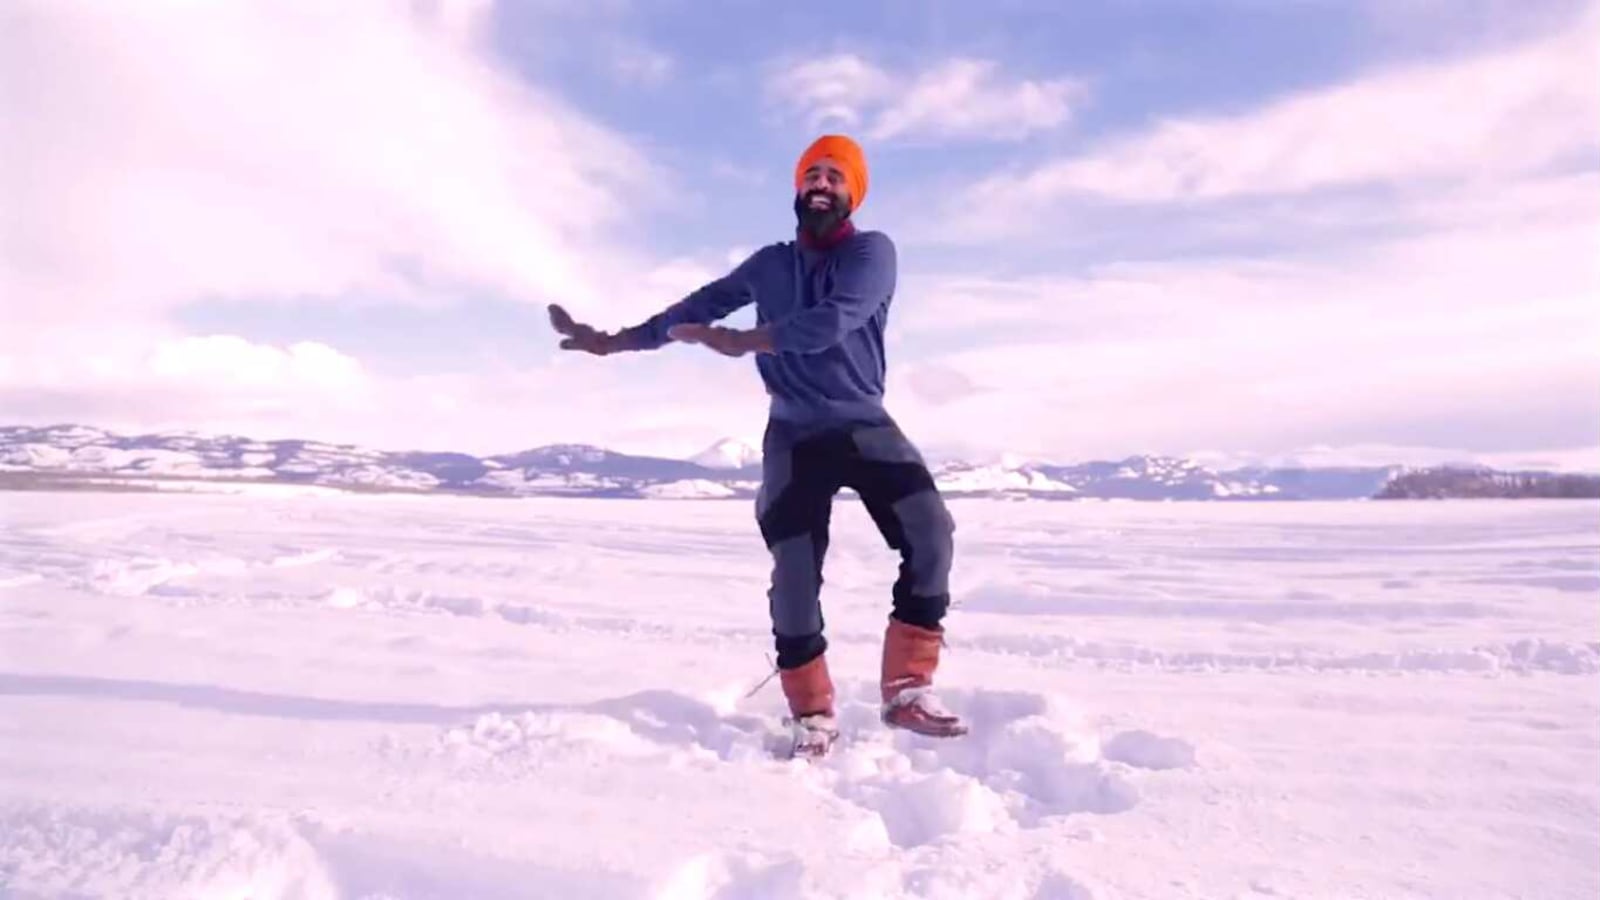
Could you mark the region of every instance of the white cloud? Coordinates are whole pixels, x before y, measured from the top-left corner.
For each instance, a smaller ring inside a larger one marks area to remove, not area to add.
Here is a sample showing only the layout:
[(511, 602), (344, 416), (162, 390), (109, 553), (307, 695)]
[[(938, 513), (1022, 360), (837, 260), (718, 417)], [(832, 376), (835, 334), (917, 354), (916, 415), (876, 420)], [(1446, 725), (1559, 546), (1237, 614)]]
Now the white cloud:
[(865, 109), (879, 105), (893, 89), (894, 80), (888, 73), (856, 55), (843, 54), (786, 65), (769, 77), (767, 88), (769, 97), (803, 114), (813, 129), (839, 125), (854, 128), (862, 123)]
[(610, 46), (611, 75), (624, 84), (651, 87), (657, 87), (667, 82), (676, 71), (676, 62), (671, 56), (655, 48), (639, 42), (619, 39)]
[(322, 343), (306, 341), (279, 347), (221, 334), (198, 336), (146, 332), (116, 340), (101, 340), (81, 346), (73, 355), (59, 353), (59, 344), (0, 355), (0, 407), (26, 420), (103, 422), (113, 420), (136, 427), (148, 427), (155, 422), (194, 423), (219, 419), (234, 421), (249, 417), (314, 417), (319, 413), (348, 414), (365, 406), (382, 387), (358, 360)]
[(302, 341), (282, 348), (253, 343), (234, 335), (183, 336), (160, 344), (148, 359), (149, 373), (164, 380), (200, 382), (214, 389), (229, 390), (243, 388), (341, 390), (359, 386), (366, 381), (366, 375), (356, 360), (320, 342)]
[[(421, 434), (450, 434), (475, 445), (521, 446), (534, 437), (626, 435), (626, 423), (573, 396), (602, 396), (626, 363), (587, 373), (565, 357), (554, 362), (421, 375), (394, 359), (375, 369), (337, 347), (314, 342), (267, 344), (236, 334), (188, 334), (175, 314), (189, 303), (327, 302), (451, 304), (480, 289), (537, 303), (558, 299), (599, 319), (623, 321), (705, 274), (690, 263), (660, 263), (615, 237), (635, 225), (640, 208), (673, 195), (670, 180), (626, 140), (503, 67), (486, 48), (486, 0), (434, 0), (428, 3), (11, 5), (0, 33), (0, 78), (7, 101), (0, 128), (4, 188), (0, 214), (0, 407), (15, 421), (79, 421), (133, 428), (176, 426), (412, 443)], [(660, 72), (660, 60), (646, 60), (643, 74)]]
[[(636, 205), (674, 194), (632, 145), (557, 99), (499, 70), (480, 47), (483, 4), (471, 0), (422, 16), (419, 4), (187, 8), (34, 4), (12, 10), (0, 35), (0, 79), (9, 90), (0, 138), (7, 198), (0, 211), (0, 407), (17, 419), (320, 437), (389, 446), (505, 450), (550, 440), (591, 440), (634, 451), (688, 453), (759, 422), (766, 401), (752, 365), (689, 348), (599, 360), (564, 353), (545, 364), (478, 359), (462, 370), (415, 375), (326, 344), (187, 334), (168, 317), (192, 299), (371, 298), (445, 304), (470, 284), (533, 300), (566, 299), (577, 315), (605, 328), (632, 323), (728, 268), (724, 252), (652, 260), (614, 239), (638, 221)], [(1212, 238), (1299, 229), (1321, 215), (1392, 227), (1379, 243), (1302, 244), (1293, 255), (1234, 254), (1158, 263), (1128, 260), (1149, 244), (1131, 241), (1089, 273), (1020, 278), (964, 270), (924, 276), (910, 240), (893, 327), (891, 404), (929, 446), (974, 440), (1054, 457), (1207, 447), (1271, 450), (1331, 440), (1456, 443), (1455, 428), (1506, 449), (1585, 443), (1596, 401), (1583, 399), (1600, 367), (1596, 176), (1527, 174), (1593, 149), (1590, 66), (1559, 39), (1481, 60), (1391, 73), (1234, 115), (1162, 125), (1024, 176), (989, 181), (983, 203), (963, 205), (963, 234), (980, 232), (974, 213), (1023, 231), (1051, 227), (1039, 209), (1072, 212), (1080, 194), (1131, 205), (1155, 238), (1174, 234), (1168, 216), (1201, 200)], [(849, 56), (787, 68), (771, 88), (817, 126), (854, 123), (869, 138), (1011, 138), (1068, 122), (1081, 89), (1071, 82), (1009, 79), (992, 65), (958, 61), (898, 74)], [(1327, 188), (1384, 186), (1336, 212), (1322, 201)], [(1264, 193), (1288, 198), (1264, 219), (1235, 201)], [(1441, 71), (1468, 78), (1476, 102), (1454, 102)]]
[[(907, 277), (896, 325), (914, 354), (900, 350), (905, 417), (933, 440), (959, 448), (980, 434), (982, 441), (1045, 456), (1112, 455), (1140, 450), (1290, 453), (1315, 445), (1405, 446), (1404, 458), (1538, 459), (1544, 451), (1600, 446), (1600, 304), (1600, 132), (1600, 64), (1578, 31), (1563, 31), (1476, 57), (1399, 68), (1223, 116), (1170, 120), (1024, 173), (996, 175), (961, 195), (947, 215), (912, 210), (898, 231), (911, 259), (928, 241), (993, 247), (996, 270), (1028, 259), (1029, 250), (1071, 259), (1073, 274), (986, 276), (971, 270)], [(965, 225), (955, 233), (939, 225), (956, 212)]]
[(471, 367), (442, 372), (383, 374), (341, 349), (312, 341), (277, 346), (223, 334), (199, 336), (143, 332), (137, 338), (95, 343), (69, 357), (43, 350), (0, 353), (0, 403), (8, 423), (83, 423), (132, 432), (188, 429), (275, 438), (318, 438), (386, 448), (503, 452), (551, 442), (588, 441), (627, 451), (689, 455), (723, 434), (743, 434), (760, 423), (766, 402), (749, 360), (731, 360), (684, 348), (600, 359), (567, 352), (541, 363), (481, 359)]
[(9, 12), (0, 47), (8, 109), (0, 124), (0, 144), (6, 148), (9, 196), (0, 248), (7, 319), (25, 324), (103, 314), (126, 316), (167, 309), (201, 298), (373, 294), (437, 299), (464, 285), (522, 296), (599, 297), (588, 261), (611, 227), (656, 190), (658, 172), (630, 145), (558, 100), (497, 67), (478, 44), (483, 3), (447, 3), (438, 14), (412, 12), (406, 4), (363, 3), (266, 5), (30, 4)]
[(921, 74), (880, 111), (869, 135), (881, 141), (906, 136), (924, 136), (936, 138), (986, 138), (996, 140), (1022, 139), (1035, 132), (1055, 129), (1067, 123), (1077, 102), (1086, 94), (1082, 84), (1070, 79), (1030, 80), (1002, 83), (998, 75), (998, 65), (990, 61), (954, 59)]
[(916, 138), (1010, 141), (1066, 125), (1085, 93), (1084, 84), (1071, 78), (1005, 80), (997, 63), (988, 60), (953, 58), (916, 73), (894, 73), (851, 53), (783, 65), (768, 79), (768, 98), (802, 118), (813, 131), (838, 127), (861, 130), (865, 138), (881, 141)]
[(1363, 77), (1346, 84), (1300, 93), (1240, 114), (1170, 118), (1144, 131), (1106, 141), (1080, 155), (1059, 159), (1023, 173), (996, 175), (975, 186), (962, 201), (963, 208), (988, 209), (997, 220), (1027, 221), (1031, 212), (1080, 197), (1139, 203), (1218, 200), (1374, 185), (1420, 186), (1432, 181), (1490, 181), (1564, 162), (1594, 162), (1600, 138), (1592, 123), (1600, 120), (1600, 60), (1591, 37), (1600, 21), (1599, 5), (1580, 24), (1512, 48), (1452, 61), (1414, 64)]
[[(898, 352), (897, 391), (908, 422), (931, 441), (958, 445), (974, 436), (1023, 452), (1062, 457), (1154, 450), (1179, 453), (1198, 447), (1268, 451), (1327, 441), (1401, 443), (1517, 450), (1600, 444), (1600, 395), (1592, 390), (1600, 371), (1600, 258), (1593, 253), (1600, 220), (1582, 205), (1600, 184), (1590, 178), (1586, 192), (1568, 199), (1568, 217), (1536, 226), (1504, 228), (1494, 219), (1353, 249), (1308, 251), (1293, 259), (1227, 258), (1109, 266), (1079, 278), (1000, 279), (930, 278), (909, 287), (896, 321), (906, 344), (947, 348), (913, 355)], [(932, 367), (940, 376), (930, 384), (920, 371)]]

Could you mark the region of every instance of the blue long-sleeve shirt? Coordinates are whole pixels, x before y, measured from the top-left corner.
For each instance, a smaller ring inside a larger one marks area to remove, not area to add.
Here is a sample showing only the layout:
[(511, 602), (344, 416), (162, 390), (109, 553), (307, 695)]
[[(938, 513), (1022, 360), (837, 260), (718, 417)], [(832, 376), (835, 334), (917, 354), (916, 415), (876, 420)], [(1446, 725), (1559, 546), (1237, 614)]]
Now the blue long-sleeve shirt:
[(642, 323), (624, 332), (638, 349), (655, 349), (669, 342), (668, 329), (679, 324), (713, 322), (755, 302), (758, 325), (768, 327), (775, 353), (757, 355), (756, 364), (771, 399), (772, 416), (803, 423), (871, 419), (882, 414), (886, 371), (884, 333), (898, 277), (895, 244), (880, 231), (857, 231), (830, 249), (812, 249), (795, 240), (776, 243), (761, 248), (726, 275), (707, 284)]

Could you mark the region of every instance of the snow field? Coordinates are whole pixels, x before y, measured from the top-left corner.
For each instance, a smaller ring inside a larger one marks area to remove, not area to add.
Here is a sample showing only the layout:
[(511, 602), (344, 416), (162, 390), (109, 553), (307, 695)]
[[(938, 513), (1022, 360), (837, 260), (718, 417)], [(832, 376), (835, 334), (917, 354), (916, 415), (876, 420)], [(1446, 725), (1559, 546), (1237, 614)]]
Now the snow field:
[(943, 742), (885, 730), (877, 722), (874, 675), (893, 560), (859, 510), (841, 502), (824, 591), (845, 739), (834, 756), (815, 765), (777, 760), (783, 703), (775, 680), (747, 696), (766, 673), (765, 562), (745, 504), (573, 500), (13, 494), (0, 545), (0, 893), (6, 896), (317, 897), (988, 897), (1092, 899), (1134, 897), (1585, 897), (1600, 891), (1600, 646), (1594, 642), (1600, 569), (1594, 505), (1532, 503), (1211, 505), (958, 503), (957, 591), (940, 694), (976, 726), (968, 738)]

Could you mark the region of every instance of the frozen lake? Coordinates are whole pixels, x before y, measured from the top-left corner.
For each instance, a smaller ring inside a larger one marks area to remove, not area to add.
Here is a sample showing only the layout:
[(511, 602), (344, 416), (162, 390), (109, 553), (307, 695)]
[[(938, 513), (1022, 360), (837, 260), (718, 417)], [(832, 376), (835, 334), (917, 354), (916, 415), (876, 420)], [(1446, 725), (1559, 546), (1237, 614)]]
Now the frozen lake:
[(1600, 897), (1600, 505), (1588, 502), (1033, 504), (956, 500), (957, 557), (942, 696), (977, 726), (967, 738), (947, 743), (882, 731), (871, 703), (895, 560), (853, 498), (837, 506), (824, 600), (847, 733), (835, 757), (811, 768), (767, 755), (784, 707), (776, 681), (744, 697), (769, 672), (765, 554), (746, 502), (8, 493), (0, 499), (0, 889), (8, 896), (505, 897), (1461, 898)]

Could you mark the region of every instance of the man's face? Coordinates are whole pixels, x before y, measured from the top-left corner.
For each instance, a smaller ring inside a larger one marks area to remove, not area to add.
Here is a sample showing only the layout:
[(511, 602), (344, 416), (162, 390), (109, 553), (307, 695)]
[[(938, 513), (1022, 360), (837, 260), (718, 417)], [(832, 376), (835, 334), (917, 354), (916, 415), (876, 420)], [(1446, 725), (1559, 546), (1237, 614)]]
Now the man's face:
[(813, 164), (804, 172), (799, 190), (800, 205), (810, 213), (833, 213), (840, 218), (849, 211), (850, 203), (849, 189), (843, 171), (831, 157), (824, 157)]

